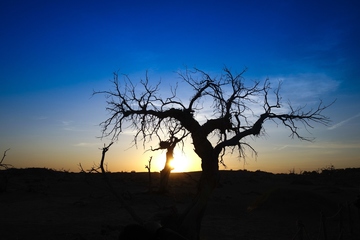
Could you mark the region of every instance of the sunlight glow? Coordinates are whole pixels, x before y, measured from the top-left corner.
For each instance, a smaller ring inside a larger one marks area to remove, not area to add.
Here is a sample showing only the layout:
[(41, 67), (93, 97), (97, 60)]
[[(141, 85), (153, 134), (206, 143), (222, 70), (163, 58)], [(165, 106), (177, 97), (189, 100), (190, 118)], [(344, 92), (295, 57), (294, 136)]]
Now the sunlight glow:
[(184, 172), (189, 171), (190, 164), (190, 160), (182, 152), (180, 153), (175, 152), (174, 154), (174, 158), (171, 162), (170, 164), (174, 169), (173, 168), (172, 172)]
[[(173, 169), (171, 172), (185, 172), (193, 170), (193, 164), (189, 158), (183, 153), (180, 151), (181, 152), (177, 152), (175, 149), (174, 158), (170, 164)], [(159, 172), (164, 168), (166, 156), (166, 152), (165, 151), (157, 157), (156, 166), (155, 164), (156, 171), (160, 171)]]

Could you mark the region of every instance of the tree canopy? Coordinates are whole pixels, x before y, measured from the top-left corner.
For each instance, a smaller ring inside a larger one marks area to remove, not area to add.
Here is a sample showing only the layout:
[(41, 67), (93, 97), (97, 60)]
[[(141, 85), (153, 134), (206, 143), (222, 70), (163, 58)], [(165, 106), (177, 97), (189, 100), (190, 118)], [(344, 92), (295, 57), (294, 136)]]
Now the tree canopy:
[(99, 91), (94, 94), (104, 94), (107, 98), (107, 109), (111, 116), (101, 123), (103, 136), (110, 136), (115, 141), (124, 129), (128, 127), (135, 131), (133, 140), (136, 146), (140, 140), (144, 145), (155, 136), (163, 139), (169, 129), (181, 129), (191, 133), (201, 131), (203, 135), (211, 139), (215, 152), (221, 156), (219, 160), (223, 163), (223, 157), (227, 150), (238, 150), (240, 156), (243, 156), (245, 147), (255, 151), (249, 143), (245, 141), (247, 136), (259, 136), (264, 129), (262, 124), (268, 120), (272, 120), (287, 127), (290, 131), (292, 137), (296, 137), (302, 140), (312, 140), (299, 132), (301, 125), (306, 129), (313, 128), (314, 123), (328, 124), (330, 119), (321, 113), (329, 106), (320, 101), (316, 107), (308, 109), (306, 104), (295, 107), (288, 101), (284, 104), (280, 95), (281, 81), (273, 89), (268, 78), (264, 81), (245, 81), (243, 75), (246, 69), (234, 76), (229, 68), (224, 67), (222, 75), (214, 77), (199, 69), (187, 70), (178, 73), (183, 84), (187, 84), (193, 95), (188, 99), (184, 99), (183, 94), (178, 92), (178, 83), (171, 87), (168, 96), (162, 96), (164, 89), (160, 89), (161, 80), (152, 86), (147, 72), (145, 78), (136, 84), (125, 74), (119, 81), (119, 74), (115, 72), (113, 81), (114, 89), (107, 91)]

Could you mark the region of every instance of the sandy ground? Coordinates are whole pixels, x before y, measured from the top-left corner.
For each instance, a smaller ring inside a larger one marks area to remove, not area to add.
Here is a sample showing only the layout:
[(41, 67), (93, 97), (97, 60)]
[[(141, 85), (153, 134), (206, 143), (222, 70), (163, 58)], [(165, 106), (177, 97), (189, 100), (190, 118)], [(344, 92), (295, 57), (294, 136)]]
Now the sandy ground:
[[(354, 205), (360, 194), (360, 168), (344, 171), (333, 171), (326, 174), (295, 175), (285, 174), (280, 175), (262, 172), (236, 171), (221, 171), (221, 183), (211, 198), (202, 225), (201, 240), (226, 239), (242, 239), (246, 240), (265, 239), (301, 239), (298, 230), (302, 226), (304, 239), (326, 239), (338, 239), (341, 233), (343, 239), (360, 239), (360, 230), (359, 209)], [(70, 173), (35, 168), (33, 169), (17, 169), (9, 171), (0, 171), (0, 239), (117, 239), (122, 226), (134, 221), (108, 189), (100, 174)], [(117, 192), (121, 194), (140, 217), (147, 220), (154, 219), (163, 212), (182, 211), (191, 200), (195, 193), (196, 182), (201, 173), (172, 173), (170, 180), (170, 191), (166, 196), (148, 192), (148, 173), (113, 173), (108, 175)], [(159, 173), (152, 173), (153, 186), (159, 182)]]

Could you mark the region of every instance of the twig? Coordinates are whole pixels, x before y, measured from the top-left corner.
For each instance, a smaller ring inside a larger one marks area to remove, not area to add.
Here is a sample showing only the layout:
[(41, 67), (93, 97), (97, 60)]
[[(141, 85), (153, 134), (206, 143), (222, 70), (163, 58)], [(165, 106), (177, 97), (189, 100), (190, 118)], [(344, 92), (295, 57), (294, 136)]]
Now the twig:
[(9, 147), (7, 150), (5, 150), (2, 158), (0, 162), (0, 167), (2, 167), (6, 169), (10, 168), (8, 167), (14, 167), (10, 164), (7, 164), (3, 163), (4, 160), (6, 156), (7, 151), (11, 150), (10, 149)]
[(148, 161), (148, 165), (145, 165), (145, 167), (148, 171), (149, 184), (148, 188), (149, 192), (152, 192), (152, 184), (151, 171), (151, 167), (152, 155)]
[(10, 149), (9, 147), (7, 150), (5, 150), (1, 161), (0, 162), (1, 165), (6, 156), (6, 152), (10, 150)]
[(81, 163), (78, 164), (78, 165), (80, 169), (80, 173), (86, 173), (86, 172), (83, 168)]

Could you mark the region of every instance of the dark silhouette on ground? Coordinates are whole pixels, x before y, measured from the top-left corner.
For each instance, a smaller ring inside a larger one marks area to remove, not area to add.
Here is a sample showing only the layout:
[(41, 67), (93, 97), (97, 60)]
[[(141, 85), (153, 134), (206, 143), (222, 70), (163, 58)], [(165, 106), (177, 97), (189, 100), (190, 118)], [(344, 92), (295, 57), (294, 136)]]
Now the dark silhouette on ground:
[(126, 226), (125, 226), (121, 233), (120, 232), (119, 240), (137, 240), (141, 239), (148, 240), (156, 240), (156, 235), (150, 231), (148, 230), (143, 226), (139, 224), (130, 224)]
[[(188, 240), (172, 230), (168, 228), (163, 227), (160, 225), (154, 224), (150, 223), (148, 223), (148, 227), (138, 224), (130, 224), (124, 227), (124, 228), (121, 232), (119, 238), (119, 240), (137, 240), (141, 239), (146, 240)], [(155, 225), (156, 227), (153, 226)]]
[[(360, 181), (360, 168), (356, 169), (337, 169), (330, 172), (306, 174), (275, 174), (259, 171), (220, 171), (220, 181), (208, 203), (201, 229), (202, 238), (209, 240), (256, 239), (271, 239), (284, 240), (292, 239), (302, 229), (306, 240), (305, 230), (311, 239), (317, 239), (322, 232), (320, 219), (322, 213), (328, 239), (338, 239), (341, 232), (344, 239), (357, 240), (360, 236), (360, 222), (358, 208), (358, 200)], [(0, 226), (2, 239), (74, 240), (83, 239), (92, 240), (99, 239), (116, 240), (125, 226), (136, 222), (128, 215), (127, 211), (107, 189), (102, 174), (96, 173), (74, 173), (45, 169), (32, 168), (28, 169), (11, 169), (0, 171), (0, 176), (7, 173), (8, 179), (7, 191), (0, 193), (0, 205), (1, 209)], [(194, 181), (201, 179), (201, 172), (175, 173), (170, 174), (169, 191), (166, 195), (147, 192), (148, 173), (123, 173), (106, 173), (113, 186), (142, 218), (149, 222), (153, 221), (157, 222), (167, 216), (169, 220), (165, 220), (162, 225), (170, 224), (172, 215), (176, 215), (176, 208), (181, 213), (191, 202), (197, 191)], [(155, 182), (159, 180), (160, 173), (152, 173)]]

